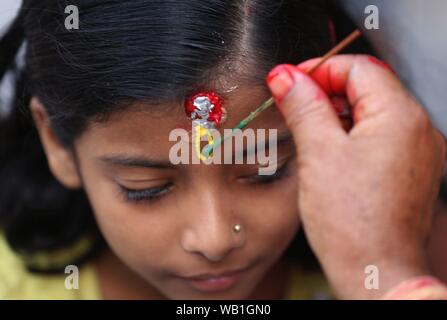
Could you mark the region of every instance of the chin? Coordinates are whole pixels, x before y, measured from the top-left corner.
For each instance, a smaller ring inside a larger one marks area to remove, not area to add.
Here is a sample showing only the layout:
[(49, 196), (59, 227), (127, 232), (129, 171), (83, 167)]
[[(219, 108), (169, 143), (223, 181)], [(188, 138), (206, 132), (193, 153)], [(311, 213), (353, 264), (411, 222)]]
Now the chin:
[(189, 290), (181, 293), (177, 292), (168, 293), (167, 295), (168, 299), (175, 300), (243, 300), (248, 299), (252, 292), (253, 288), (243, 288), (239, 289), (235, 289), (222, 292), (205, 293), (194, 290)]

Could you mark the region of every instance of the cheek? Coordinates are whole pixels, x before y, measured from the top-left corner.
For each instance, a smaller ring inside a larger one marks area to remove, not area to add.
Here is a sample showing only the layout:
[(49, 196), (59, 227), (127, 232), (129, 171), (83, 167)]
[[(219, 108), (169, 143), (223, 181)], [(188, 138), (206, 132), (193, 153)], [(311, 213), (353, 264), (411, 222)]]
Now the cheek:
[(246, 204), (248, 214), (246, 220), (253, 241), (266, 252), (282, 252), (293, 239), (300, 226), (300, 221), (297, 207), (296, 186), (289, 177), (286, 181), (267, 190), (251, 192), (250, 202)]
[[(138, 205), (125, 202), (110, 182), (104, 179), (84, 179), (84, 186), (95, 215), (99, 229), (110, 247), (121, 260), (137, 273), (160, 272), (168, 262), (164, 260), (174, 248), (172, 239), (178, 234), (177, 227), (177, 222), (172, 215), (168, 214), (170, 210), (158, 209), (156, 205), (150, 206), (143, 204)], [(102, 190), (100, 192), (94, 190)]]

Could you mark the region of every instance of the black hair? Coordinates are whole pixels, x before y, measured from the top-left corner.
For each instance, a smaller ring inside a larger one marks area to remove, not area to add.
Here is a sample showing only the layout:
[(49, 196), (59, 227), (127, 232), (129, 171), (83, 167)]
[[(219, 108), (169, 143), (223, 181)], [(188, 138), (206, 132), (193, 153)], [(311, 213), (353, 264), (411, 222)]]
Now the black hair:
[[(87, 197), (82, 190), (76, 191), (65, 189), (50, 173), (44, 153), (30, 115), (29, 106), (31, 96), (37, 96), (45, 107), (54, 130), (61, 143), (70, 148), (75, 138), (93, 121), (101, 121), (111, 114), (125, 109), (135, 102), (143, 102), (153, 106), (168, 102), (181, 102), (189, 92), (213, 82), (223, 75), (232, 73), (221, 71), (241, 64), (245, 68), (234, 68), (239, 79), (255, 84), (263, 84), (268, 71), (278, 63), (293, 63), (324, 54), (331, 46), (326, 0), (81, 0), (25, 0), (18, 15), (0, 42), (0, 79), (10, 72), (16, 75), (16, 87), (12, 107), (1, 106), (7, 112), (0, 120), (0, 224), (11, 247), (23, 255), (52, 251), (70, 246), (86, 233), (97, 233), (98, 244), (101, 240)], [(69, 5), (78, 6), (80, 15), (80, 28), (69, 30), (63, 25), (67, 16), (64, 9)], [(24, 52), (24, 62), (22, 66), (16, 63), (20, 47)]]

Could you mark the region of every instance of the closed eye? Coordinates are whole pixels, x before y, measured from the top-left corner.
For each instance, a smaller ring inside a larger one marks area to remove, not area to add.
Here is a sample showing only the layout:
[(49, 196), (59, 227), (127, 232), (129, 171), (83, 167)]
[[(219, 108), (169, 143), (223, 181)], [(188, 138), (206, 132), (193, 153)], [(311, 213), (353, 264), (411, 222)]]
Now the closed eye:
[(290, 159), (289, 159), (279, 168), (278, 168), (274, 174), (268, 175), (261, 175), (257, 174), (243, 177), (240, 178), (245, 182), (249, 183), (262, 184), (267, 184), (272, 183), (285, 177), (288, 173), (288, 169), (290, 161)]
[(152, 201), (158, 200), (169, 193), (173, 186), (172, 182), (167, 184), (157, 187), (150, 188), (138, 190), (134, 189), (130, 189), (120, 185), (121, 192), (124, 196), (126, 201), (135, 203), (147, 201), (151, 202)]

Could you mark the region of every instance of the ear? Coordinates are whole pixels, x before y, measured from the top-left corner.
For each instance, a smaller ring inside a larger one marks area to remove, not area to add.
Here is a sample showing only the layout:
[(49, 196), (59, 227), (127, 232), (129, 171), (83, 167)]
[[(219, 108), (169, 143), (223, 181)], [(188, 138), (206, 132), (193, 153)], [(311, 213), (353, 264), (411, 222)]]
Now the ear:
[(54, 132), (49, 119), (46, 109), (37, 97), (32, 97), (30, 105), (31, 113), (47, 158), (49, 167), (52, 173), (59, 182), (67, 188), (72, 189), (78, 189), (83, 185), (77, 169), (75, 157), (72, 151), (68, 148), (60, 143)]

